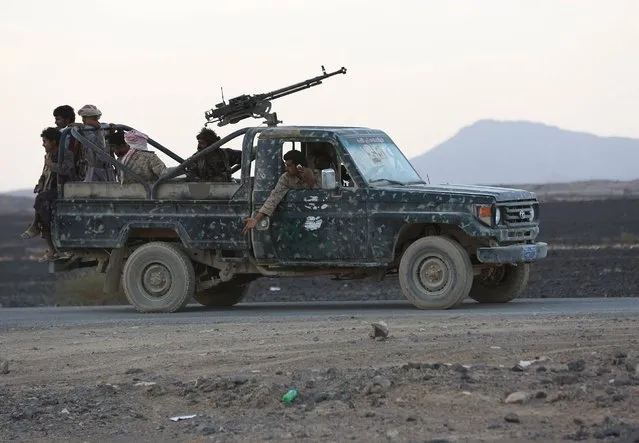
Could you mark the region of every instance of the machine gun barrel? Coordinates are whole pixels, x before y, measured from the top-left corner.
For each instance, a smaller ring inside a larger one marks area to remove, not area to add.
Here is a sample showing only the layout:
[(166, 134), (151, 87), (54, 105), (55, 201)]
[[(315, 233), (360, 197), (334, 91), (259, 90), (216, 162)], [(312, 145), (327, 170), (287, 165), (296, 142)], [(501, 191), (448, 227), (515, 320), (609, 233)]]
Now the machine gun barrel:
[(218, 122), (218, 126), (234, 123), (249, 117), (260, 118), (258, 117), (266, 118), (266, 123), (270, 126), (274, 126), (279, 122), (275, 113), (270, 113), (271, 104), (270, 101), (279, 98), (322, 84), (322, 80), (338, 74), (346, 74), (346, 68), (344, 67), (333, 72), (327, 73), (322, 65), (322, 70), (323, 74), (270, 92), (252, 95), (240, 95), (229, 100), (228, 104), (224, 102), (218, 104), (213, 108), (205, 112), (205, 117), (208, 123)]
[(271, 100), (276, 99), (314, 86), (321, 85), (322, 80), (338, 74), (346, 74), (346, 68), (342, 67), (341, 69), (328, 73), (324, 72), (322, 75), (291, 85), (266, 93), (257, 95), (260, 99)]

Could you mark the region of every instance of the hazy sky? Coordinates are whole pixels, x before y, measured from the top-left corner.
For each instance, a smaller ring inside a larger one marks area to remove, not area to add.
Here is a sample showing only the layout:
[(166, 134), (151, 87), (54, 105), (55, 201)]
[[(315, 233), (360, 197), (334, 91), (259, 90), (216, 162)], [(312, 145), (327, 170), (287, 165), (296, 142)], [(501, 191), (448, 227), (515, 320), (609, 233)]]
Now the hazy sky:
[[(185, 157), (195, 151), (195, 135), (204, 124), (204, 111), (219, 103), (221, 85), (227, 99), (240, 94), (265, 92), (320, 74), (320, 65), (331, 71), (345, 66), (349, 73), (328, 79), (322, 85), (273, 102), (273, 107), (284, 124), (356, 125), (383, 128), (410, 159), (452, 136), (461, 128), (483, 118), (532, 120), (603, 135), (639, 136), (639, 0), (428, 0), (402, 1), (324, 0), (320, 2), (293, 0), (187, 0), (167, 2), (140, 0), (80, 1), (18, 0), (3, 2), (0, 18), (0, 126), (3, 136), (3, 155), (0, 191), (32, 187), (38, 179), (44, 154), (39, 135), (43, 127), (53, 125), (52, 111), (58, 104), (71, 104), (76, 110), (86, 103), (96, 104), (103, 112), (103, 121), (132, 125)], [(221, 137), (243, 126), (260, 124), (254, 119), (215, 129)]]

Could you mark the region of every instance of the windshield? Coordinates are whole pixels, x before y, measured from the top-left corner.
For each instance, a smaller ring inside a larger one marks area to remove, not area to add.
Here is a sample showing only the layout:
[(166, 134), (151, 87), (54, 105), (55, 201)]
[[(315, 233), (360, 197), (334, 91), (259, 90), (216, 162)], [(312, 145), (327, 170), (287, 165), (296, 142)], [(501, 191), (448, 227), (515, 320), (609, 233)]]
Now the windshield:
[(395, 144), (387, 137), (383, 135), (373, 136), (355, 136), (342, 138), (346, 149), (352, 158), (358, 169), (368, 183), (374, 185), (424, 183), (420, 177), (406, 158)]

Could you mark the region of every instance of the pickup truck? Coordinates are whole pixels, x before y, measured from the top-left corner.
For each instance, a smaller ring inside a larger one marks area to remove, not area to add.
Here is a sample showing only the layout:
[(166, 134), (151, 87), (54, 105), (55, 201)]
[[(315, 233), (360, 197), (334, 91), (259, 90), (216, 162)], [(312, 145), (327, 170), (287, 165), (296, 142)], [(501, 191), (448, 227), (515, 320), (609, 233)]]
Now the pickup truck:
[[(104, 291), (113, 292), (123, 289), (130, 303), (140, 312), (175, 312), (193, 299), (205, 306), (228, 307), (241, 301), (251, 281), (261, 277), (290, 277), (326, 275), (382, 278), (395, 273), (404, 296), (418, 309), (450, 309), (469, 297), (481, 303), (505, 303), (518, 297), (527, 286), (531, 263), (547, 256), (547, 243), (535, 242), (539, 232), (539, 203), (534, 193), (510, 188), (461, 185), (434, 185), (425, 183), (387, 133), (366, 127), (262, 126), (239, 129), (186, 160), (151, 139), (148, 143), (178, 161), (180, 165), (150, 185), (143, 182), (129, 169), (88, 143), (97, 154), (137, 180), (133, 184), (68, 182), (58, 187), (58, 197), (53, 206), (52, 237), (57, 249), (72, 253), (71, 258), (50, 263), (50, 272), (62, 272), (81, 267), (94, 267), (105, 276)], [(330, 155), (333, 167), (322, 170), (321, 188), (289, 191), (271, 217), (266, 217), (248, 234), (243, 233), (244, 221), (260, 208), (284, 171), (283, 154), (292, 149), (302, 151), (313, 169), (315, 155), (322, 150)], [(242, 145), (242, 162), (232, 182), (187, 182), (182, 179), (185, 168), (217, 148)], [(63, 133), (63, 139), (69, 132), (82, 139), (75, 128)]]

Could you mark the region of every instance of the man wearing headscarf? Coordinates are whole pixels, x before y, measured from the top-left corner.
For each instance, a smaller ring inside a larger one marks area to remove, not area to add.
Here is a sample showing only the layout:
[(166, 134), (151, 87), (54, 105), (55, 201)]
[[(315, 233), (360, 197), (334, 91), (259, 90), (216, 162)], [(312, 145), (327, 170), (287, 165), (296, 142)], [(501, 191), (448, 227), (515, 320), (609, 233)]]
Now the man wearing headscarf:
[(90, 141), (94, 148), (83, 143), (82, 149), (84, 157), (86, 160), (86, 173), (83, 182), (96, 182), (115, 181), (115, 171), (112, 165), (105, 160), (95, 151), (95, 147), (105, 154), (110, 156), (110, 151), (105, 139), (105, 133), (101, 126), (99, 119), (103, 113), (94, 105), (88, 104), (78, 110), (78, 114), (82, 119), (83, 125), (78, 126), (80, 134)]
[[(242, 151), (226, 148), (219, 148), (198, 159), (195, 165), (189, 166), (186, 170), (186, 181), (217, 182), (231, 182), (231, 170), (232, 167), (241, 163)], [(213, 130), (204, 127), (196, 137), (197, 141), (197, 151), (198, 153), (221, 139)]]
[[(146, 183), (153, 183), (170, 170), (155, 153), (148, 150), (147, 145), (148, 136), (145, 134), (136, 130), (126, 132), (119, 130), (110, 136), (110, 140), (111, 147), (121, 163), (129, 168), (143, 179)], [(124, 171), (120, 170), (118, 176), (118, 181), (122, 184), (136, 183), (135, 179)]]

